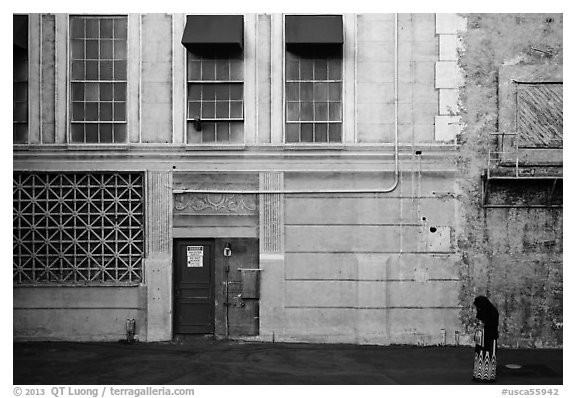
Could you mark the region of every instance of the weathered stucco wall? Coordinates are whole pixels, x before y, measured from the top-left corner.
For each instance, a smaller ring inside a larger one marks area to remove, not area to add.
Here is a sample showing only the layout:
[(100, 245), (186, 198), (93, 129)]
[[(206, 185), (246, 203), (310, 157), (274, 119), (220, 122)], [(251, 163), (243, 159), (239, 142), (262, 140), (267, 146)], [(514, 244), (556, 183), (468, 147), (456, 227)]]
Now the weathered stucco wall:
[[(464, 326), (470, 326), (474, 320), (472, 301), (475, 295), (485, 294), (495, 303), (500, 312), (501, 344), (515, 346), (562, 346), (562, 208), (483, 208), (481, 200), (482, 196), (481, 173), (486, 167), (489, 149), (496, 149), (490, 133), (499, 132), (498, 117), (505, 104), (498, 102), (499, 68), (509, 65), (539, 65), (539, 70), (562, 67), (563, 59), (562, 15), (536, 14), (467, 14), (467, 31), (461, 34), (463, 49), (459, 62), (466, 81), (460, 96), (465, 127), (460, 139), (462, 145), (459, 161), (459, 181), (462, 222), (457, 241), (462, 258), (461, 267), (462, 288), (460, 293), (461, 319)], [(548, 193), (549, 185), (528, 184), (518, 181), (499, 185), (495, 194), (500, 203), (508, 205), (522, 205)], [(551, 203), (562, 204), (562, 182), (551, 199)]]

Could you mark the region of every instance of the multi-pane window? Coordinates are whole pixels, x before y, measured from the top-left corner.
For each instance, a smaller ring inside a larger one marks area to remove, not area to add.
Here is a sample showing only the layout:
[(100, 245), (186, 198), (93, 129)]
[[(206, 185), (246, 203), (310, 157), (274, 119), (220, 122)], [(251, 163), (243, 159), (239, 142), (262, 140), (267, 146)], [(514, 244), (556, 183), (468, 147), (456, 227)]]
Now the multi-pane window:
[(70, 50), (71, 106), (70, 138), (72, 143), (126, 143), (127, 48), (127, 16), (71, 16), (70, 21)]
[(243, 61), (243, 55), (241, 51), (203, 51), (198, 53), (187, 50), (187, 144), (242, 144), (244, 140)]
[(28, 139), (28, 66), (29, 68), (27, 43), (28, 39), (28, 17), (25, 15), (14, 15), (15, 35), (14, 39), (13, 54), (13, 143), (16, 144), (26, 143)]
[(303, 54), (286, 51), (285, 86), (286, 123), (285, 132), (285, 143), (342, 143), (342, 53), (341, 48), (337, 51), (316, 52), (308, 54)]

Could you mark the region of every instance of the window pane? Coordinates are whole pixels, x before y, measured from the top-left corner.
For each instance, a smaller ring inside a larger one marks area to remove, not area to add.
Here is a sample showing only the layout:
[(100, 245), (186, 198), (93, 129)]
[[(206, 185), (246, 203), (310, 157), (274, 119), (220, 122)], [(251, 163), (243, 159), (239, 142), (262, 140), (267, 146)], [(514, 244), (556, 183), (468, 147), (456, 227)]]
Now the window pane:
[(75, 121), (83, 121), (84, 119), (84, 102), (73, 102), (72, 107), (72, 120)]
[(111, 61), (100, 61), (100, 79), (103, 80), (112, 80), (113, 76), (113, 62)]
[[(201, 78), (201, 63), (202, 62), (198, 61), (189, 60), (188, 63), (188, 80), (200, 80)], [(187, 52), (187, 53), (190, 57), (191, 52)]]
[(110, 19), (101, 19), (100, 24), (100, 37), (105, 38), (112, 38), (113, 36), (113, 21)]
[(300, 99), (303, 101), (309, 101), (313, 99), (313, 83), (300, 83)]
[(113, 84), (111, 83), (101, 83), (100, 86), (100, 100), (103, 101), (112, 101), (113, 97)]
[(98, 103), (92, 102), (89, 102), (85, 103), (85, 120), (90, 121), (97, 121), (98, 119)]
[(187, 143), (190, 144), (197, 144), (201, 143), (201, 133), (196, 131), (194, 126), (192, 122), (188, 122), (187, 125)]
[(327, 121), (328, 119), (328, 104), (326, 103), (315, 103), (314, 106), (314, 120), (323, 121)]
[(214, 84), (204, 84), (202, 87), (202, 100), (212, 101), (216, 99), (215, 93), (216, 89)]
[(316, 83), (315, 82), (313, 92), (314, 90), (314, 100), (317, 101), (326, 101), (328, 98), (328, 87), (327, 83)]
[(216, 79), (219, 80), (229, 80), (230, 72), (230, 70), (229, 65), (227, 60), (221, 60), (217, 62), (216, 67), (217, 67), (216, 74)]
[(114, 93), (114, 100), (117, 101), (126, 101), (126, 83), (113, 83)]
[(226, 143), (230, 142), (229, 141), (230, 129), (228, 123), (217, 123), (216, 126), (216, 138), (217, 142)]
[(230, 63), (230, 80), (235, 80), (239, 81), (243, 80), (243, 67), (242, 60), (231, 60)]
[(243, 134), (243, 122), (231, 122), (230, 125), (230, 142), (233, 143), (240, 144), (238, 143), (243, 143), (244, 139)]
[(314, 141), (317, 142), (328, 142), (328, 128), (327, 124), (316, 124), (315, 126), (315, 130)]
[(313, 119), (313, 111), (314, 111), (313, 107), (313, 103), (309, 102), (302, 102), (301, 105), (300, 120), (303, 121), (312, 121)]
[(333, 123), (329, 124), (329, 142), (340, 142), (342, 141), (341, 132), (341, 124), (337, 123)]
[(215, 62), (211, 60), (206, 60), (202, 61), (202, 71), (201, 75), (202, 80), (215, 80)]
[(96, 40), (86, 40), (86, 59), (89, 59), (94, 60), (99, 59), (99, 42)]
[(289, 80), (299, 80), (299, 62), (297, 61), (287, 61), (286, 66), (286, 79)]
[(26, 102), (22, 103), (17, 102), (13, 104), (13, 120), (15, 121), (26, 122), (28, 118), (27, 113), (27, 104)]
[(97, 83), (85, 83), (85, 100), (88, 101), (98, 101), (99, 99), (99, 84)]
[(341, 83), (329, 83), (329, 100), (332, 101), (340, 101), (341, 99), (341, 91), (342, 91), (341, 87)]
[(215, 116), (215, 102), (209, 102), (207, 101), (202, 103), (202, 118), (205, 119), (213, 119)]
[(126, 119), (126, 103), (124, 102), (115, 102), (114, 105), (114, 120), (117, 121), (125, 121)]
[(202, 134), (202, 143), (210, 143), (215, 142), (215, 124), (213, 123), (203, 123), (203, 126), (201, 134)]
[(16, 144), (20, 144), (27, 143), (28, 139), (28, 125), (26, 124), (16, 123), (14, 124), (13, 125), (13, 143)]
[(84, 125), (82, 124), (72, 124), (71, 127), (71, 141), (75, 143), (80, 143), (84, 142)]
[(312, 60), (303, 59), (300, 63), (300, 80), (312, 80), (313, 78), (313, 62)]
[(112, 143), (113, 141), (113, 128), (112, 124), (101, 124), (100, 127), (100, 142), (105, 143)]
[(243, 102), (241, 101), (232, 101), (230, 104), (230, 117), (233, 118), (243, 118)]
[(73, 61), (72, 64), (72, 79), (75, 80), (84, 80), (85, 78), (85, 62), (83, 61)]
[(111, 121), (112, 119), (112, 103), (107, 102), (104, 102), (100, 103), (100, 120), (107, 121)]
[(333, 102), (329, 104), (329, 120), (332, 121), (341, 121), (342, 119), (342, 104), (340, 103), (333, 103)]
[(200, 100), (202, 91), (201, 86), (197, 84), (189, 84), (188, 87), (188, 99), (191, 100)]
[(286, 83), (286, 100), (289, 101), (298, 101), (299, 97), (299, 83)]
[(113, 58), (113, 41), (111, 40), (101, 40), (100, 43), (100, 59), (107, 59), (109, 60)]
[(327, 78), (327, 63), (326, 59), (316, 59), (314, 63), (314, 80), (326, 80)]
[(301, 125), (301, 142), (313, 142), (313, 125), (310, 123), (305, 123)]
[(127, 70), (126, 61), (114, 61), (114, 80), (126, 80), (126, 72)]
[(86, 61), (86, 80), (98, 80), (99, 75), (98, 72), (99, 61)]
[(200, 114), (201, 104), (200, 102), (189, 102), (188, 107), (188, 118), (200, 118)]
[(82, 18), (72, 18), (71, 21), (71, 37), (72, 39), (79, 38), (84, 38), (85, 20)]
[(117, 59), (123, 60), (127, 59), (127, 42), (123, 40), (114, 40), (114, 58)]
[(126, 128), (126, 124), (114, 124), (113, 127), (114, 138), (114, 142), (121, 143), (126, 142), (127, 140)]
[(328, 62), (328, 76), (329, 80), (342, 80), (342, 60), (340, 59), (330, 59)]
[(297, 102), (289, 102), (287, 103), (286, 116), (286, 120), (289, 121), (298, 121), (299, 119), (299, 103)]
[(115, 18), (114, 21), (114, 36), (117, 38), (122, 39), (126, 39), (127, 37), (127, 18)]
[(73, 40), (71, 41), (72, 59), (84, 59), (85, 57), (85, 41), (83, 40)]
[(13, 86), (13, 97), (14, 101), (27, 101), (28, 84), (26, 82), (23, 82), (19, 83), (14, 83)]
[(219, 118), (229, 118), (229, 104), (226, 100), (226, 102), (222, 101), (220, 101), (216, 103), (216, 117)]
[(298, 142), (300, 141), (299, 136), (299, 129), (300, 125), (296, 123), (291, 123), (286, 125), (286, 142)]
[(98, 125), (96, 124), (86, 124), (85, 129), (86, 136), (85, 139), (87, 143), (97, 143), (99, 138), (98, 133)]
[(225, 100), (229, 99), (229, 85), (225, 84), (218, 84), (217, 86), (216, 84), (216, 89), (215, 96), (216, 100)]
[(86, 38), (98, 38), (99, 36), (99, 20), (95, 18), (86, 18)]
[(243, 100), (243, 85), (241, 84), (231, 84), (230, 87), (230, 99), (235, 100)]

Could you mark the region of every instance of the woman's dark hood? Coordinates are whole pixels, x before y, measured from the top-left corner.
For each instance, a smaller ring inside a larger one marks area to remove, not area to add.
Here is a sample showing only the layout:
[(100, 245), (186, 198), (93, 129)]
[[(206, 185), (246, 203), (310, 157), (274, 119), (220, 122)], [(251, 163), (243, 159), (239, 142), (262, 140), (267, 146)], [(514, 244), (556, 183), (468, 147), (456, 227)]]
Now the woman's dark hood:
[(474, 300), (474, 304), (477, 310), (477, 315), (476, 317), (486, 323), (495, 324), (497, 328), (497, 326), (499, 315), (498, 311), (494, 305), (489, 301), (487, 297), (480, 295), (482, 296), (477, 296)]

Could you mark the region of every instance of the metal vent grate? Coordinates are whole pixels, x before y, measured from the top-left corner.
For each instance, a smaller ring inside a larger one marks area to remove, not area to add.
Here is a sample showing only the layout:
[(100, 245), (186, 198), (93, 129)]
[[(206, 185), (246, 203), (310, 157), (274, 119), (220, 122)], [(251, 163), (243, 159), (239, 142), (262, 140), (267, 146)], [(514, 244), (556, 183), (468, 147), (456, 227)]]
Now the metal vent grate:
[(13, 283), (18, 284), (107, 284), (138, 283), (142, 281), (142, 262), (144, 254), (144, 222), (143, 173), (39, 173), (17, 172), (13, 174)]
[(517, 115), (518, 129), (520, 136), (519, 147), (536, 147), (540, 148), (555, 147), (562, 147), (563, 143), (563, 85), (560, 83), (552, 84), (519, 84), (517, 94)]

